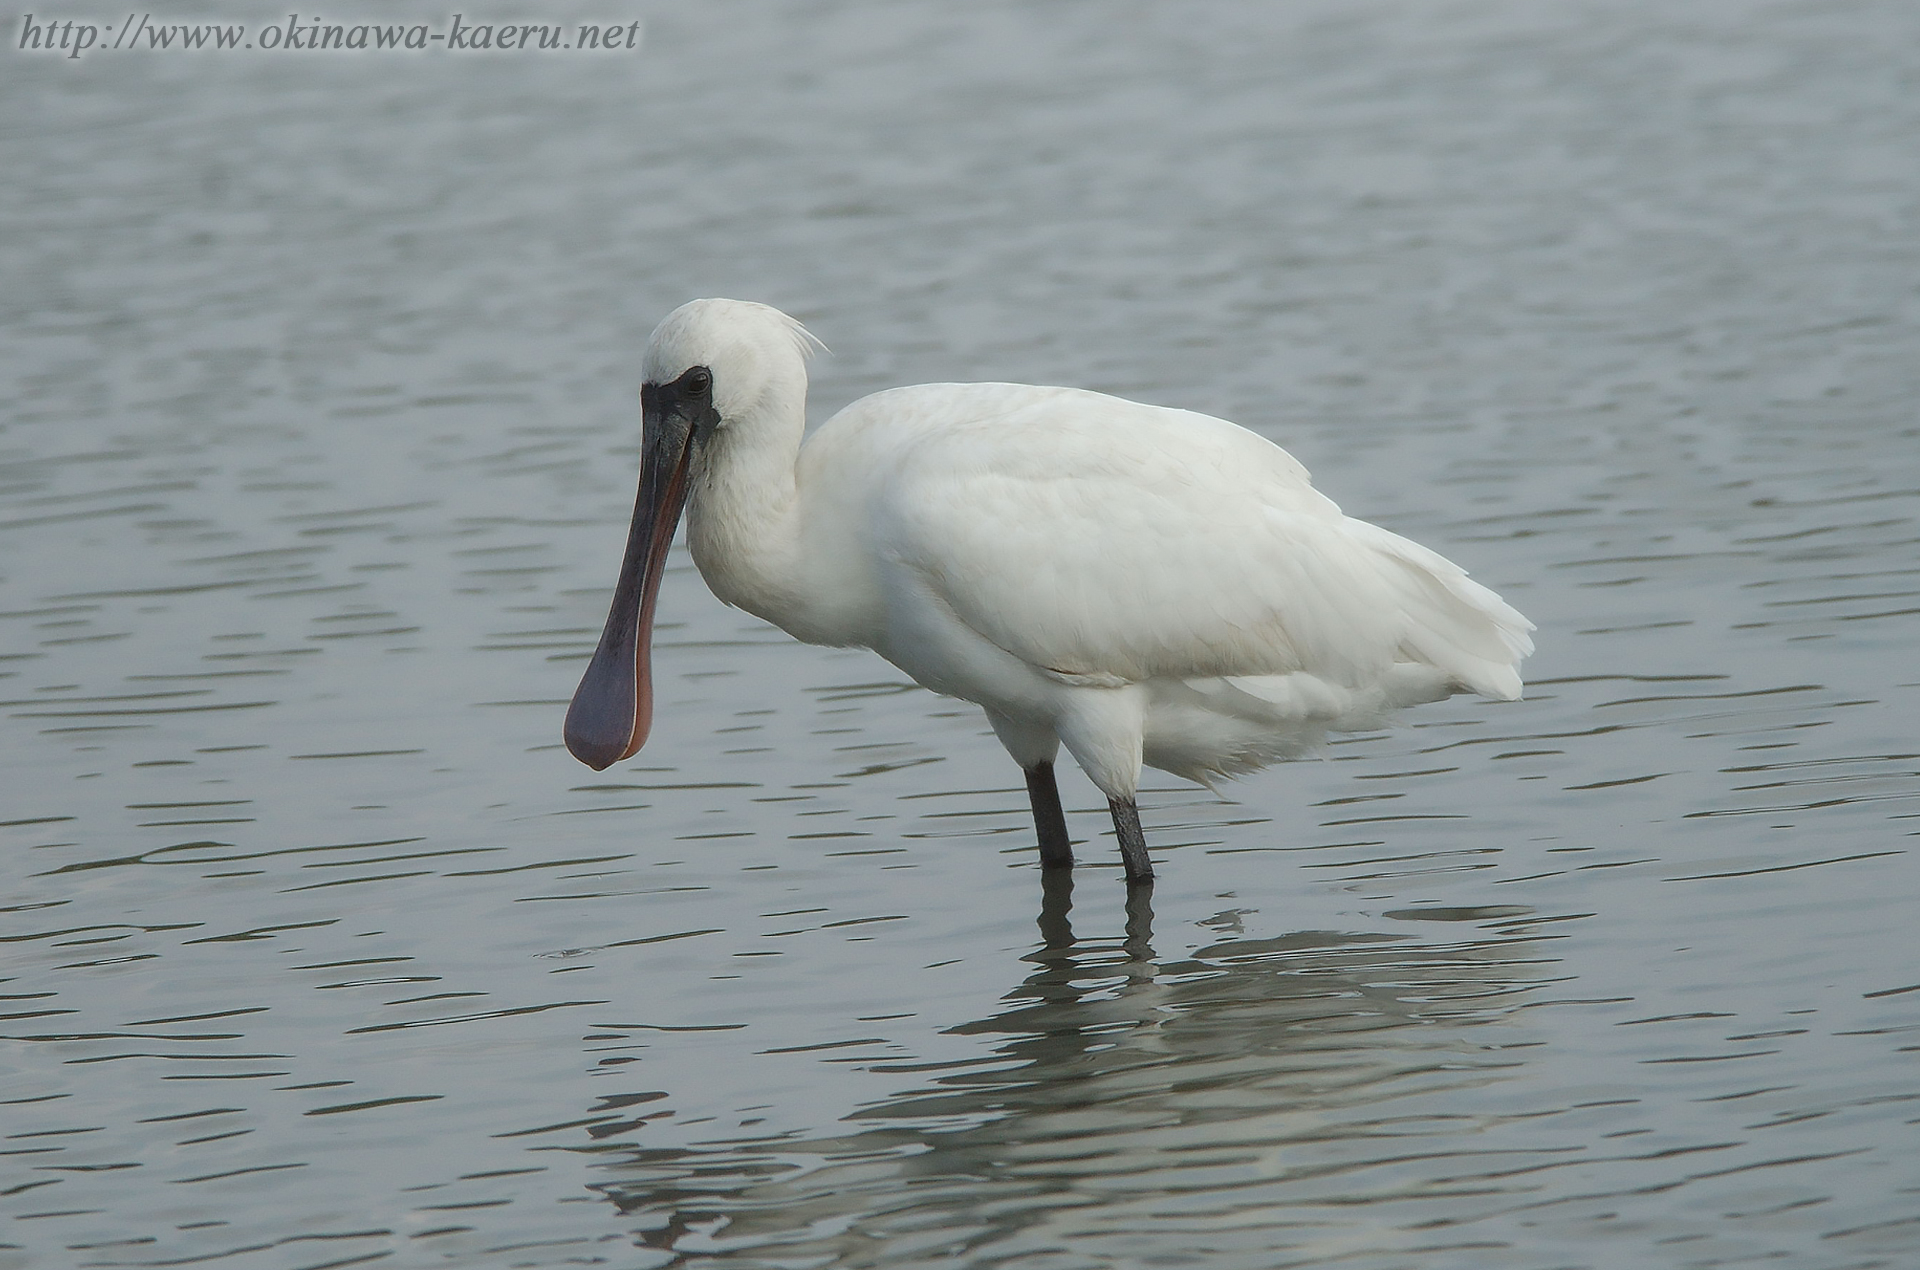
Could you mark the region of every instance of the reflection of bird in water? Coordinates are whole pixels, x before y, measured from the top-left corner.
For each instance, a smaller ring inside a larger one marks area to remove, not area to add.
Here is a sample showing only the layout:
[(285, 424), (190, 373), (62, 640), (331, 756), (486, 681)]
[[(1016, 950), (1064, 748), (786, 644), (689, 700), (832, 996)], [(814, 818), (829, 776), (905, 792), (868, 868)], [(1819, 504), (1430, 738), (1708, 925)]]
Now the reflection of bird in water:
[(1045, 866), (1073, 863), (1052, 764), (1062, 743), (1108, 798), (1129, 881), (1152, 878), (1134, 799), (1142, 763), (1205, 783), (1308, 750), (1329, 731), (1374, 727), (1396, 709), (1466, 691), (1512, 700), (1522, 692), (1516, 665), (1532, 650), (1526, 619), (1437, 553), (1339, 511), (1289, 454), (1254, 433), (1216, 418), (1064, 388), (1003, 384), (931, 384), (879, 393), (848, 406), (803, 443), (808, 335), (789, 317), (761, 304), (700, 299), (675, 310), (653, 334), (645, 356), (641, 482), (628, 547), (605, 631), (568, 712), (565, 738), (575, 756), (601, 770), (644, 745), (651, 723), (649, 648), (657, 585), (684, 506), (693, 557), (715, 594), (811, 643), (872, 648), (928, 688), (978, 703), (1026, 776)]
[[(1485, 1037), (1478, 1029), (1502, 1022), (1547, 975), (1534, 942), (1487, 931), (1447, 944), (1328, 932), (1226, 940), (1173, 959), (1157, 956), (1148, 888), (1130, 890), (1124, 932), (1113, 938), (1076, 938), (1071, 919), (1071, 873), (1047, 874), (1039, 945), (1024, 957), (1034, 968), (994, 1015), (949, 1030), (985, 1039), (991, 1053), (932, 1069), (921, 1084), (849, 1116), (843, 1133), (728, 1140), (703, 1147), (643, 1150), (644, 1132), (599, 1190), (640, 1226), (635, 1236), (652, 1247), (680, 1252), (731, 1249), (783, 1265), (1011, 1264), (1068, 1245), (1088, 1264), (1147, 1264), (1143, 1251), (1200, 1230), (1230, 1265), (1279, 1264), (1262, 1258), (1285, 1249), (1288, 1264), (1310, 1264), (1325, 1232), (1303, 1214), (1320, 1201), (1367, 1229), (1375, 1168), (1449, 1149), (1410, 1142), (1474, 1104), (1468, 1089), (1497, 1080), (1515, 1061), (1505, 1045), (1525, 1040), (1509, 1028)], [(877, 1059), (876, 1073), (928, 1071)], [(1441, 1176), (1467, 1166), (1442, 1160), (1432, 1167)]]

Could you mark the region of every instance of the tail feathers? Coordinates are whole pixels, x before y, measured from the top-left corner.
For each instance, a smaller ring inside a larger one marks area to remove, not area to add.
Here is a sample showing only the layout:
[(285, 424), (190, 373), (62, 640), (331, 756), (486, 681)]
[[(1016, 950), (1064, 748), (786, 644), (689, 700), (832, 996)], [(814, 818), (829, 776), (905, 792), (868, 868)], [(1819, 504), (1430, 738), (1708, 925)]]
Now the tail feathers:
[(1518, 663), (1533, 652), (1532, 623), (1488, 588), (1470, 579), (1462, 569), (1434, 551), (1365, 522), (1350, 521), (1347, 527), (1381, 554), (1388, 566), (1384, 572), (1407, 621), (1400, 652), (1408, 660), (1428, 664), (1452, 675), (1462, 687), (1494, 699), (1515, 700), (1523, 693)]
[(1144, 756), (1147, 764), (1213, 788), (1214, 781), (1312, 752), (1332, 732), (1369, 730), (1386, 726), (1396, 711), (1468, 690), (1500, 701), (1520, 698), (1523, 687), (1518, 664), (1533, 651), (1532, 622), (1438, 553), (1365, 522), (1347, 519), (1343, 527), (1378, 563), (1365, 593), (1369, 602), (1399, 613), (1398, 648), (1382, 643), (1379, 667), (1356, 683), (1300, 671), (1285, 674), (1150, 680)]

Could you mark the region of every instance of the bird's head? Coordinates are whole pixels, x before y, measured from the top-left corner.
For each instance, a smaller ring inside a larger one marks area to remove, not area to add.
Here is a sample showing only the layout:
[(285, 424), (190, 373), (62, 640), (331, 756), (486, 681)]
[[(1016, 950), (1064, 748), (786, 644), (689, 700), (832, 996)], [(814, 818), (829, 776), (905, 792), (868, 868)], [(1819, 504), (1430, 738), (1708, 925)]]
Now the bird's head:
[(651, 336), (643, 363), (645, 386), (662, 390), (681, 383), (692, 371), (705, 370), (710, 378), (715, 427), (752, 419), (796, 391), (805, 393), (806, 359), (819, 344), (798, 321), (768, 305), (724, 299), (698, 299), (682, 305), (661, 322)]
[(779, 403), (796, 393), (804, 400), (806, 356), (817, 343), (796, 320), (766, 305), (733, 300), (701, 299), (676, 308), (653, 332), (646, 350), (641, 398), (643, 426), (640, 483), (626, 551), (603, 635), (570, 705), (565, 726), (566, 744), (575, 757), (598, 771), (637, 752), (647, 739), (651, 721), (650, 645), (655, 601), (666, 558), (690, 490), (715, 439), (772, 420)]

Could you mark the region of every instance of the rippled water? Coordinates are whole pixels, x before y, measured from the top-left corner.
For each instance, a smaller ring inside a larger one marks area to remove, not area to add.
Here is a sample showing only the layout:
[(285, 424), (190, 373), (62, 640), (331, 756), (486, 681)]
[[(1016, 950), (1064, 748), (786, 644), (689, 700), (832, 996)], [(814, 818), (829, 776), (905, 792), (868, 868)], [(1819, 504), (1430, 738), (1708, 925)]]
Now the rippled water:
[[(1920, 295), (1919, 10), (1903, 3), (935, 4), (655, 5), (638, 55), (31, 56), (7, 46), (0, 423), (0, 822), (0, 1266), (781, 1266), (1902, 1267), (1920, 1264), (1920, 973), (1913, 932), (1920, 805)], [(970, 377), (1071, 383), (1229, 415), (1286, 443), (1344, 506), (1457, 557), (1541, 624), (1525, 703), (1450, 702), (1232, 787), (1232, 803), (1161, 777), (1142, 799), (1162, 881), (1129, 906), (1097, 793), (1075, 774), (1065, 790), (1088, 865), (1043, 888), (1019, 777), (972, 708), (924, 694), (871, 655), (807, 648), (711, 600), (684, 559), (665, 587), (656, 737), (639, 759), (594, 776), (559, 747), (559, 717), (602, 619), (632, 493), (639, 345), (659, 315), (699, 293), (767, 299), (805, 318), (838, 354), (817, 364), (816, 414), (889, 384)]]

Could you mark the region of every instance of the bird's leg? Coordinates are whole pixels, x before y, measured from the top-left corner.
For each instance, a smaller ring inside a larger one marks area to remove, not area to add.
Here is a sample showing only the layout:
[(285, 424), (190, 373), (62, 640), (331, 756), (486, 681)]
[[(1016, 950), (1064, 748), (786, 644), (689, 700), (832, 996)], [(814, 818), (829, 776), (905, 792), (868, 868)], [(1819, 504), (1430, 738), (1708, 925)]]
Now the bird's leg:
[(1151, 885), (1154, 876), (1135, 802), (1132, 798), (1121, 799), (1109, 797), (1109, 803), (1122, 855), (1126, 879), (1129, 886)]
[(1071, 869), (1074, 860), (1052, 762), (1042, 761), (1024, 770), (1036, 827), (1042, 868), (1046, 870)]
[(1140, 824), (1135, 798), (1144, 755), (1144, 738), (1149, 696), (1145, 684), (1136, 683), (1115, 687), (1076, 687), (1064, 693), (1055, 725), (1059, 739), (1092, 781), (1108, 798), (1129, 885), (1151, 884), (1153, 873)]

